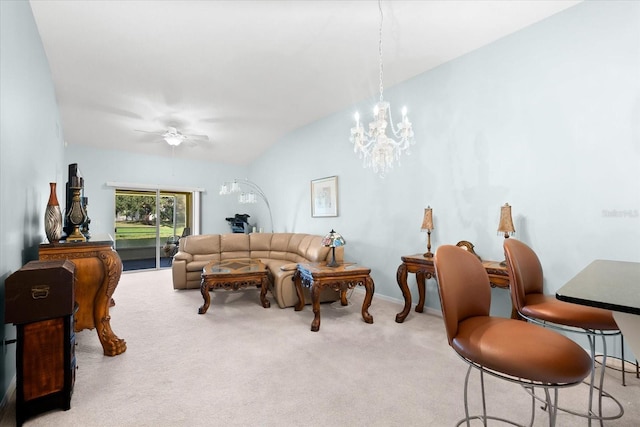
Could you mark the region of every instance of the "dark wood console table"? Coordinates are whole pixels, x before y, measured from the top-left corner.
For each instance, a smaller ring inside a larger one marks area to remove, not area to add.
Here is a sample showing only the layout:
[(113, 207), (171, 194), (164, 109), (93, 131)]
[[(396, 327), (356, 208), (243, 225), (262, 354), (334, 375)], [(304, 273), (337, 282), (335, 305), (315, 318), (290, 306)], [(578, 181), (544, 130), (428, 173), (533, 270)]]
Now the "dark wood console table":
[[(403, 310), (396, 315), (396, 323), (402, 323), (408, 315), (411, 308), (411, 294), (407, 282), (408, 273), (415, 273), (419, 296), (419, 300), (415, 309), (416, 312), (423, 312), (425, 300), (425, 279), (436, 278), (434, 262), (432, 257), (425, 257), (422, 253), (413, 255), (401, 256), (402, 262), (397, 271), (397, 282), (402, 292), (405, 303)], [(507, 267), (495, 261), (481, 261), (488, 274), (491, 286), (509, 289), (509, 280)], [(512, 308), (512, 318), (517, 318), (517, 315)]]
[(126, 351), (126, 342), (115, 335), (111, 328), (110, 322), (109, 307), (114, 292), (118, 284), (122, 270), (122, 263), (117, 253), (113, 248), (113, 239), (108, 235), (93, 235), (88, 242), (68, 242), (62, 241), (58, 243), (43, 244), (39, 245), (39, 260), (69, 260), (75, 264), (75, 298), (79, 308), (75, 316), (75, 331), (80, 331), (86, 329), (97, 329), (97, 334), (103, 348), (104, 354), (108, 356), (116, 356)]

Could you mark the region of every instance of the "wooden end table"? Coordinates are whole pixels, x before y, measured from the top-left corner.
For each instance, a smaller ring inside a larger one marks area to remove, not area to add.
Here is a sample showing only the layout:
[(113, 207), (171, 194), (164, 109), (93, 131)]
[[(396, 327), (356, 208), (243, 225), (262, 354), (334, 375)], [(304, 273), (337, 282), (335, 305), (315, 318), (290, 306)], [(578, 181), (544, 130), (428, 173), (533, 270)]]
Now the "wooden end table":
[(373, 317), (367, 312), (371, 304), (375, 288), (373, 280), (370, 276), (370, 269), (351, 263), (339, 265), (338, 267), (329, 267), (325, 263), (299, 263), (293, 277), (297, 295), (299, 300), (294, 311), (300, 311), (304, 308), (305, 302), (302, 286), (310, 288), (314, 318), (311, 324), (311, 331), (317, 332), (320, 327), (320, 294), (323, 288), (329, 288), (340, 292), (342, 306), (348, 305), (346, 291), (358, 285), (365, 287), (366, 293), (361, 310), (364, 321), (369, 324), (373, 323)]
[(260, 298), (261, 303), (264, 308), (270, 308), (270, 302), (266, 299), (266, 295), (269, 284), (268, 269), (259, 259), (230, 259), (229, 260), (215, 261), (210, 262), (203, 268), (201, 284), (201, 292), (205, 303), (198, 309), (198, 313), (202, 314), (206, 313), (210, 305), (210, 291), (214, 289), (237, 290), (251, 286), (261, 287)]
[[(419, 299), (415, 309), (416, 312), (423, 312), (425, 300), (425, 279), (436, 278), (435, 267), (433, 257), (426, 257), (422, 254), (416, 254), (401, 257), (402, 261), (397, 271), (397, 282), (402, 292), (405, 303), (403, 310), (396, 315), (396, 323), (402, 323), (408, 315), (411, 307), (411, 294), (407, 282), (408, 273), (414, 273), (416, 277)], [(507, 267), (495, 261), (481, 261), (488, 274), (491, 286), (505, 289), (509, 289), (509, 280)], [(512, 307), (512, 318), (516, 319), (519, 318), (516, 310)]]

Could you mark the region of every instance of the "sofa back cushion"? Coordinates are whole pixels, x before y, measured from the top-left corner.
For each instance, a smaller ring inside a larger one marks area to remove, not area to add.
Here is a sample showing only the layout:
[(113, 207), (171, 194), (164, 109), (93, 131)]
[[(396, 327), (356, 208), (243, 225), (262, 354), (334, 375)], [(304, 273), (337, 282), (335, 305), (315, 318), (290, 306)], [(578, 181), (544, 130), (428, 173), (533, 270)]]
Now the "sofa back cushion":
[(250, 242), (251, 258), (270, 258), (272, 236), (275, 234), (269, 233), (254, 233), (250, 235)]
[(193, 235), (180, 238), (179, 243), (179, 250), (194, 255), (220, 254), (220, 234), (208, 234), (206, 235)]
[[(289, 261), (294, 263), (307, 261), (317, 262), (326, 260), (331, 249), (321, 245), (322, 236), (299, 233), (254, 233), (250, 234), (238, 233), (222, 234), (192, 235), (181, 238), (179, 242), (180, 251), (192, 254), (194, 260), (204, 260), (240, 258), (260, 258)], [(342, 248), (337, 248), (335, 257), (340, 260), (342, 256)]]
[(310, 261), (315, 262), (324, 261), (327, 257), (330, 251), (330, 247), (325, 247), (321, 244), (323, 237), (321, 236), (308, 236), (310, 237), (308, 246), (303, 256)]
[(233, 233), (231, 234), (224, 234), (220, 236), (221, 244), (221, 259), (244, 258), (251, 258), (249, 234), (240, 233)]

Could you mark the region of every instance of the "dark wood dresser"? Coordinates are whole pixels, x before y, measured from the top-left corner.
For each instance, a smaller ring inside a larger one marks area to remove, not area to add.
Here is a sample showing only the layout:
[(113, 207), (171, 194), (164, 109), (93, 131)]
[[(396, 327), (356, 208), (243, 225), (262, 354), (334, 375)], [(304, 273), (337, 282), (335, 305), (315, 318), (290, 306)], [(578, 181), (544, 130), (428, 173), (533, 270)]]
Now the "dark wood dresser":
[(31, 261), (7, 278), (5, 282), (5, 323), (14, 323), (17, 328), (16, 371), (16, 422), (19, 427), (31, 416), (53, 409), (69, 410), (74, 385), (76, 368), (74, 314), (77, 307), (74, 296), (75, 266), (71, 261), (62, 261)]

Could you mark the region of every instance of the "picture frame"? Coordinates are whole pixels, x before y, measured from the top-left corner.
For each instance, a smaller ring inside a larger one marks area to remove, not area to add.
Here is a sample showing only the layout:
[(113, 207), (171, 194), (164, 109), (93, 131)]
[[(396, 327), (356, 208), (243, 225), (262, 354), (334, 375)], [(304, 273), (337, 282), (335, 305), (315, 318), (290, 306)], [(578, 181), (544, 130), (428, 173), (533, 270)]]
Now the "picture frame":
[(312, 217), (334, 217), (338, 216), (338, 176), (331, 176), (328, 177), (317, 179), (311, 181), (311, 211)]

